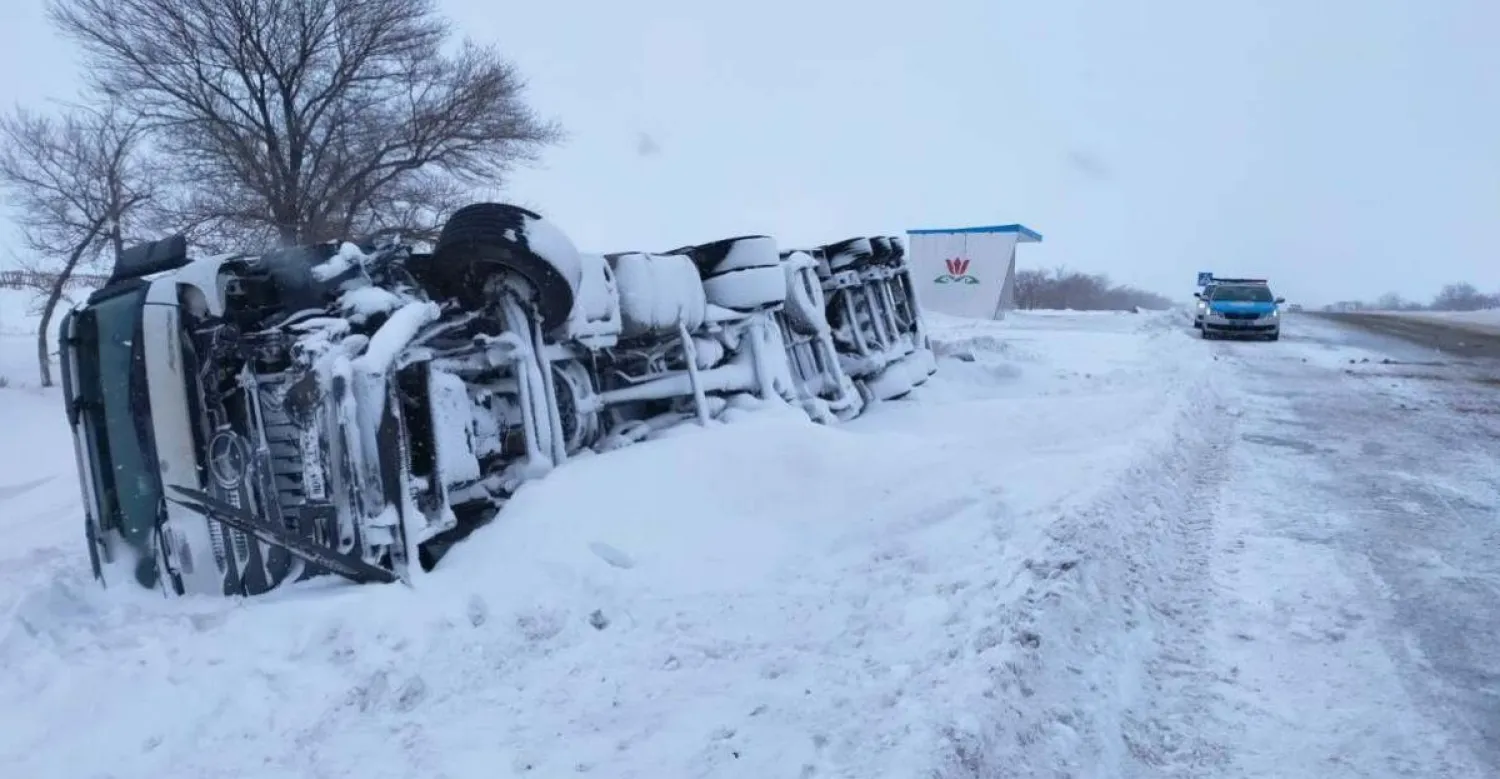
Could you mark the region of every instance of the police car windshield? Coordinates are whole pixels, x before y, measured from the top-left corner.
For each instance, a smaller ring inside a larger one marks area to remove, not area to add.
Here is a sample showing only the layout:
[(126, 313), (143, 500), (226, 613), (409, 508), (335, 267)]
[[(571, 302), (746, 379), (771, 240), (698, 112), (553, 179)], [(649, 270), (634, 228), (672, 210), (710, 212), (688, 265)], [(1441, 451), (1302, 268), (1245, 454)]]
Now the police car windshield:
[(1226, 285), (1216, 287), (1212, 294), (1212, 299), (1216, 301), (1237, 302), (1272, 302), (1274, 299), (1268, 287), (1256, 285)]

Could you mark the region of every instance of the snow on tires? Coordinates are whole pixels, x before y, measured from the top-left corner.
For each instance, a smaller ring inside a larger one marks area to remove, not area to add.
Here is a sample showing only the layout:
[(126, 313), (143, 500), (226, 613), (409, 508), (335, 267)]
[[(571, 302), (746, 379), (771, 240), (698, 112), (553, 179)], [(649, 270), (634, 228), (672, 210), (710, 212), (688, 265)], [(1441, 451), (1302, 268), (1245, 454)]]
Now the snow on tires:
[[(898, 237), (858, 237), (818, 247), (782, 247), (770, 236), (741, 236), (659, 252), (581, 253), (563, 231), (536, 213), (503, 203), (477, 203), (455, 211), (429, 254), (403, 244), (318, 246), (259, 255), (191, 261), (181, 240), (170, 239), (127, 251), (113, 281), (120, 294), (103, 294), (68, 314), (64, 377), (88, 512), (88, 540), (97, 579), (125, 578), (175, 594), (253, 595), (327, 572), (360, 581), (410, 580), (435, 565), (449, 548), (497, 513), (517, 488), (580, 453), (613, 451), (682, 424), (710, 424), (732, 406), (794, 404), (820, 423), (848, 420), (872, 403), (905, 395), (936, 369)], [(131, 409), (97, 401), (111, 381), (148, 389), (153, 405), (139, 425), (141, 452), (157, 452), (159, 469), (103, 437)], [(167, 347), (151, 351), (125, 376), (108, 375), (103, 366), (129, 365), (110, 352), (112, 332), (143, 322)], [(94, 501), (122, 477), (153, 486), (149, 499), (127, 505)]]

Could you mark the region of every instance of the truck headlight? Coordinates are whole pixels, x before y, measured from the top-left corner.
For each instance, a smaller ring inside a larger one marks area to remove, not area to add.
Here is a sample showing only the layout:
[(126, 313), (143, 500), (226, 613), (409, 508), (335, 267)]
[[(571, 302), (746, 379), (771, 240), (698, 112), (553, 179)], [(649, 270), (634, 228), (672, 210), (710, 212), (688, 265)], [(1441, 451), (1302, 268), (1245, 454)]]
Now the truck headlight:
[(1279, 319), (1279, 310), (1273, 310), (1269, 312), (1262, 315), (1262, 318), (1267, 319)]

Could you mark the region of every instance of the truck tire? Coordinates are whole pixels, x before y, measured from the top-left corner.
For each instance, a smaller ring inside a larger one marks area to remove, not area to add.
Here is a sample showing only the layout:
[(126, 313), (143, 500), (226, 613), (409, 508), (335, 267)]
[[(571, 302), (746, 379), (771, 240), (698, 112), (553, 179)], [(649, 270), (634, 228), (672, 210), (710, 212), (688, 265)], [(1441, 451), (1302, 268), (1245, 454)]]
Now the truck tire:
[[(815, 281), (816, 260), (806, 252), (798, 251), (783, 252), (783, 276), (786, 287), (785, 304), (782, 310), (789, 326), (795, 332), (804, 336), (819, 336), (829, 329), (826, 312), (826, 303), (821, 286)], [(813, 270), (812, 274), (801, 272), (802, 267)], [(811, 284), (807, 283), (810, 275), (814, 279)]]
[(773, 238), (759, 235), (728, 238), (673, 251), (691, 258), (701, 277), (707, 300), (710, 304), (741, 313), (749, 313), (779, 307), (786, 299), (786, 281), (779, 250)]
[(551, 330), (567, 321), (576, 297), (582, 274), (582, 262), (578, 252), (564, 234), (537, 214), (517, 206), (501, 203), (476, 203), (459, 208), (446, 221), (438, 238), (428, 267), (423, 274), (441, 295), (475, 307), (484, 305), (485, 282), (496, 272), (507, 272), (525, 281), (544, 328)]
[(891, 264), (896, 267), (904, 267), (906, 263), (906, 250), (903, 240), (898, 236), (887, 236), (886, 239), (891, 251)]
[(875, 251), (870, 239), (865, 237), (856, 237), (830, 244), (822, 247), (831, 272), (836, 273), (846, 270), (861, 270), (872, 261)]

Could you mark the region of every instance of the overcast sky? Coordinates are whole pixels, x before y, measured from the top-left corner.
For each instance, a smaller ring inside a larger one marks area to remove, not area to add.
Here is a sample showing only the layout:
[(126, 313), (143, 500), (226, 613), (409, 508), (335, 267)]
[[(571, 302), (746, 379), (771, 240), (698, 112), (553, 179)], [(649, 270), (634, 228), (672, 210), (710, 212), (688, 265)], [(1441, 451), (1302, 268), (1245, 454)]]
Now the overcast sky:
[[(763, 0), (750, 4), (673, 0), (524, 3), (444, 0), (446, 10), (472, 38), (498, 43), (528, 77), (533, 105), (566, 125), (571, 139), (487, 197), (503, 196), (543, 211), (589, 250), (663, 249), (740, 233), (771, 233), (791, 245), (909, 229), (1019, 222), (1044, 234), (1046, 242), (1020, 247), (1023, 267), (1067, 265), (1185, 299), (1197, 270), (1270, 277), (1282, 295), (1315, 303), (1398, 290), (1425, 299), (1446, 282), (1468, 278), (1490, 292), (1500, 290), (1500, 251), (1493, 236), (1500, 217), (1500, 3), (1493, 0), (1059, 0), (1016, 2), (1008, 0)], [(12, 0), (0, 36), (0, 100), (7, 104), (69, 96), (76, 88), (74, 53), (43, 22), (39, 0)]]

